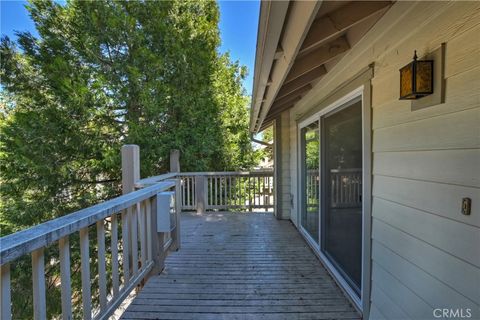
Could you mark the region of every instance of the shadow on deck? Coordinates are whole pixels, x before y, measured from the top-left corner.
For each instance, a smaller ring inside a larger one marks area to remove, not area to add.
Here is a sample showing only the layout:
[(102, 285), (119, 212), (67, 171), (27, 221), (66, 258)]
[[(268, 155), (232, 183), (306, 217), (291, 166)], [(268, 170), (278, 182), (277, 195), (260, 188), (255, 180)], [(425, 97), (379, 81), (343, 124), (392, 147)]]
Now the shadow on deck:
[(358, 314), (326, 271), (292, 224), (288, 221), (277, 221), (272, 214), (254, 213), (209, 213), (201, 216), (185, 213), (182, 216), (182, 247), (180, 251), (171, 254), (166, 260), (165, 270), (159, 275), (150, 278), (139, 294), (123, 314), (122, 319), (360, 319)]

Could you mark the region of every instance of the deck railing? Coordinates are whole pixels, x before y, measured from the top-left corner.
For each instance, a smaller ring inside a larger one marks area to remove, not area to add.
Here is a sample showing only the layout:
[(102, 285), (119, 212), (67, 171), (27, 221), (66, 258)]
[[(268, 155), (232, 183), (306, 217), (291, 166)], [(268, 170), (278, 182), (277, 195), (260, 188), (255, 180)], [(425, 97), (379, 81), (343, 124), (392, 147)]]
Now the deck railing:
[[(362, 169), (354, 168), (349, 169), (330, 169), (330, 187), (328, 191), (330, 195), (331, 207), (334, 208), (348, 208), (361, 206), (362, 200)], [(318, 208), (321, 189), (320, 183), (319, 170), (308, 170), (306, 173), (306, 181), (305, 179), (307, 198), (307, 206), (314, 209)]]
[(351, 168), (353, 169), (333, 169), (330, 171), (331, 181), (331, 203), (333, 208), (345, 208), (361, 206), (362, 200), (362, 169)]
[[(11, 319), (10, 294), (10, 264), (23, 255), (30, 254), (32, 261), (32, 270), (34, 319), (46, 319), (46, 298), (44, 248), (58, 243), (59, 249), (59, 257), (61, 284), (62, 319), (72, 319), (72, 302), (70, 254), (69, 237), (75, 233), (79, 233), (80, 240), (82, 301), (83, 319), (103, 319), (112, 314), (118, 306), (138, 283), (147, 276), (154, 266), (162, 263), (158, 260), (164, 255), (164, 248), (158, 246), (161, 242), (156, 230), (156, 221), (157, 213), (156, 200), (157, 194), (175, 187), (175, 181), (164, 181), (154, 185), (50, 221), (5, 237), (1, 238), (1, 265), (2, 319)], [(92, 310), (92, 301), (89, 246), (90, 227), (96, 227), (98, 274), (98, 294), (100, 305), (97, 310)], [(110, 240), (109, 255), (111, 259), (111, 290), (107, 290), (106, 255), (106, 235), (108, 231)], [(122, 267), (123, 275), (119, 275), (119, 263)], [(119, 227), (123, 236), (119, 239)]]
[[(196, 210), (202, 212), (209, 210), (269, 210), (274, 208), (273, 187), (273, 175), (272, 171), (179, 173), (179, 152), (172, 152), (170, 162), (171, 173), (140, 180), (139, 155), (139, 146), (129, 145), (122, 148), (122, 186), (124, 195), (10, 235), (0, 238), (0, 281), (1, 319), (8, 320), (12, 318), (11, 295), (11, 269), (19, 258), (30, 255), (32, 263), (33, 303), (33, 319), (47, 319), (47, 310), (45, 263), (45, 252), (51, 245), (59, 245), (59, 256), (47, 263), (58, 263), (60, 268), (61, 305), (62, 319), (73, 319), (71, 248), (70, 240), (75, 235), (79, 235), (80, 261), (74, 261), (75, 266), (80, 266), (81, 288), (81, 300), (83, 319), (105, 319), (112, 315), (131, 292), (136, 287), (151, 274), (160, 272), (163, 268), (164, 260), (169, 250), (180, 249), (180, 210)], [(167, 191), (174, 191), (174, 208), (160, 208), (157, 200)], [(166, 214), (171, 221), (171, 229), (159, 231), (157, 219), (164, 219)], [(91, 268), (90, 252), (96, 252), (96, 268)], [(92, 293), (92, 281), (95, 277), (99, 287)], [(98, 270), (97, 275), (91, 275), (91, 269)], [(92, 236), (96, 236), (96, 242), (88, 239)], [(90, 247), (91, 243), (96, 243), (94, 250)]]
[(182, 210), (196, 210), (200, 212), (211, 210), (255, 211), (260, 210), (266, 211), (273, 210), (274, 206), (274, 192), (273, 171), (253, 171), (251, 172), (206, 172), (182, 173), (178, 176), (181, 178), (181, 206)]

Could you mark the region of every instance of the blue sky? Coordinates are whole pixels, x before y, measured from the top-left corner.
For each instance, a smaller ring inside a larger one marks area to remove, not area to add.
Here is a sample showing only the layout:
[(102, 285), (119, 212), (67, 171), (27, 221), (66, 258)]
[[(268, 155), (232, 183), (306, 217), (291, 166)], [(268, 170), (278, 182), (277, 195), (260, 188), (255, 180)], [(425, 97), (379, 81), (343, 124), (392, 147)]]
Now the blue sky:
[[(229, 51), (233, 60), (239, 60), (242, 65), (246, 65), (249, 71), (248, 77), (243, 84), (248, 94), (251, 94), (253, 83), (253, 79), (256, 37), (258, 23), (259, 9), (259, 1), (219, 1), (220, 13), (220, 28), (222, 43), (220, 49), (221, 52)], [(29, 16), (27, 11), (24, 7), (27, 1), (10, 1), (0, 0), (0, 27), (2, 35), (6, 35), (15, 40), (14, 31), (29, 31), (36, 35), (35, 27)]]

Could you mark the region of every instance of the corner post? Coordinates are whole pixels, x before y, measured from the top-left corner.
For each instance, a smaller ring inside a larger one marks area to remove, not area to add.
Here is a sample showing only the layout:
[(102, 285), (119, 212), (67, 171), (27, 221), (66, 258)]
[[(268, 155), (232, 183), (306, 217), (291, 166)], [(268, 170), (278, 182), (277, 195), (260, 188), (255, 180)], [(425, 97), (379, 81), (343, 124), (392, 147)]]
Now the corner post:
[(206, 209), (206, 176), (200, 175), (196, 175), (195, 178), (195, 194), (196, 208), (197, 214), (201, 214), (205, 213)]
[(135, 184), (140, 178), (140, 154), (139, 145), (126, 145), (122, 146), (121, 152), (122, 172), (122, 189), (123, 195), (132, 192), (135, 188)]
[[(123, 145), (121, 151), (122, 181), (122, 193), (127, 194), (135, 190), (135, 184), (140, 178), (140, 155), (139, 146), (131, 144), (129, 145)], [(125, 266), (125, 277), (127, 282), (130, 279), (131, 271), (135, 272), (133, 257), (134, 250), (138, 247), (132, 243), (137, 240), (131, 237), (136, 234), (132, 229), (138, 227), (131, 224), (136, 220), (134, 218), (133, 220), (134, 208), (133, 206), (122, 212), (121, 216), (122, 224), (122, 232), (123, 242), (125, 246), (124, 251), (124, 262), (129, 264)]]
[[(175, 229), (171, 232), (172, 242), (172, 250), (176, 250), (180, 249), (181, 243), (181, 234), (180, 230), (181, 226), (180, 216), (181, 212), (181, 180), (178, 175), (175, 180), (176, 180), (175, 187)], [(180, 150), (172, 150), (170, 153), (170, 172), (180, 173)]]

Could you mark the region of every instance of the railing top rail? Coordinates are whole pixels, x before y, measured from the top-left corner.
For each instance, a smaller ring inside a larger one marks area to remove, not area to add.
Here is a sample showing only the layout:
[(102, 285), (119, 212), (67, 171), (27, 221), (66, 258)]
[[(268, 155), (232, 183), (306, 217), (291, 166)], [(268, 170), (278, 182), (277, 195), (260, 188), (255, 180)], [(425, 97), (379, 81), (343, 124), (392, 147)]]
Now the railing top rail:
[(176, 178), (178, 174), (177, 172), (171, 172), (173, 173), (168, 173), (156, 176), (154, 176), (142, 179), (136, 182), (135, 185), (136, 188), (143, 188), (157, 183), (166, 180), (174, 178)]
[(73, 233), (111, 215), (127, 208), (141, 201), (149, 198), (160, 192), (164, 191), (175, 186), (175, 181), (164, 181), (140, 190), (126, 194), (104, 202), (75, 212), (59, 218), (51, 220), (33, 227), (0, 238), (0, 266), (10, 262), (21, 256), (29, 253), (39, 248), (47, 246), (63, 237)]
[(343, 169), (331, 169), (330, 172), (333, 173), (355, 173), (362, 172), (362, 168), (345, 168)]
[(177, 173), (177, 175), (182, 176), (236, 176), (252, 176), (256, 175), (263, 176), (273, 176), (273, 170), (257, 170), (255, 171), (251, 171), (247, 172), (239, 171), (217, 172), (183, 172)]

